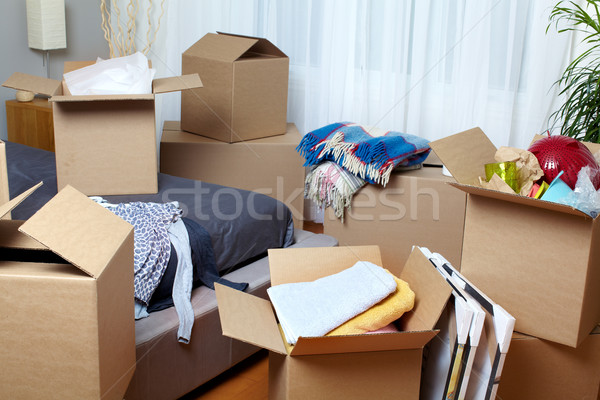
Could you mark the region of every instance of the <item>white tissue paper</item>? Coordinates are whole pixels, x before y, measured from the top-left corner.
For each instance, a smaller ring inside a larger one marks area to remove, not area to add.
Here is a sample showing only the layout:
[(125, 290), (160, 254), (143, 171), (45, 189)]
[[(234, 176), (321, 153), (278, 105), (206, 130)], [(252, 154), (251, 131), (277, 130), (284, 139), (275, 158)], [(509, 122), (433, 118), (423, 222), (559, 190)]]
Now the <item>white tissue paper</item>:
[(73, 95), (101, 95), (124, 94), (152, 94), (152, 83), (156, 70), (149, 68), (147, 57), (139, 51), (132, 55), (104, 60), (99, 58), (95, 64), (64, 74), (64, 79), (69, 91)]

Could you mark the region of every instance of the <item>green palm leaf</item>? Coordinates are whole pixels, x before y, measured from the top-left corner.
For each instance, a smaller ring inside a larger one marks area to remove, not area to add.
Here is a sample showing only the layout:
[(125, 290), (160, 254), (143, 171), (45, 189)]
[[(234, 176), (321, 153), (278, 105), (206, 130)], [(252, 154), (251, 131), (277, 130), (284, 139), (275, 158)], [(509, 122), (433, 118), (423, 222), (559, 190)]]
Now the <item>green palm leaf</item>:
[(549, 117), (553, 125), (559, 125), (561, 134), (580, 140), (600, 143), (600, 48), (598, 44), (600, 40), (599, 0), (586, 0), (584, 8), (573, 1), (560, 1), (551, 11), (546, 32), (554, 25), (558, 33), (571, 32), (580, 32), (585, 35), (581, 42), (589, 47), (568, 65), (560, 78), (553, 84), (560, 88), (559, 94), (565, 96), (565, 102)]

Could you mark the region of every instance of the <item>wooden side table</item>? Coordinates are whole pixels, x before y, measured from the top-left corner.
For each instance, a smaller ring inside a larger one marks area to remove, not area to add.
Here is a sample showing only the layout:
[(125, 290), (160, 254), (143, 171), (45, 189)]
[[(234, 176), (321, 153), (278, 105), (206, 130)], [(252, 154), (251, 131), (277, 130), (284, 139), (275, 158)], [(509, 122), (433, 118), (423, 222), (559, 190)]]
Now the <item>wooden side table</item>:
[(53, 123), (52, 106), (47, 99), (35, 97), (33, 101), (29, 102), (21, 102), (14, 100), (6, 100), (7, 134), (8, 141), (14, 142), (54, 152), (55, 149)]

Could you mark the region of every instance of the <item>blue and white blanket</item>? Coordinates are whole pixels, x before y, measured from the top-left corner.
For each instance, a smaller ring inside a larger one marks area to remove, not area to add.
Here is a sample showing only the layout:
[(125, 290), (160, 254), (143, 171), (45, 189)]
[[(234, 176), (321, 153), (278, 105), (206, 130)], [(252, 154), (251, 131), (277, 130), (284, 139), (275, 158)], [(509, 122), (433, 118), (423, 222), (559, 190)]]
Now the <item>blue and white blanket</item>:
[(407, 167), (422, 163), (431, 151), (427, 140), (418, 136), (391, 131), (383, 132), (374, 128), (366, 128), (358, 124), (347, 122), (340, 122), (331, 124), (310, 132), (305, 135), (296, 149), (306, 160), (304, 166), (314, 166), (323, 161), (333, 161), (354, 175), (370, 183), (377, 183), (385, 186), (389, 180), (392, 170), (397, 167)]

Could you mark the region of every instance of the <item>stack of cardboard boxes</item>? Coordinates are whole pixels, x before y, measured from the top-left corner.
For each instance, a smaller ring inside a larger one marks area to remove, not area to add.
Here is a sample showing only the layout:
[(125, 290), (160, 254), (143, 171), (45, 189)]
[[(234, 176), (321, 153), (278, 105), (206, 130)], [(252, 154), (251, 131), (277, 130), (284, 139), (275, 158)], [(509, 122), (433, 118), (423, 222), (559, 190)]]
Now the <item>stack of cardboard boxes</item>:
[[(596, 325), (600, 322), (600, 248), (598, 242), (600, 235), (600, 218), (593, 218), (576, 209), (560, 204), (481, 188), (477, 183), (486, 163), (493, 163), (496, 148), (478, 127), (431, 143), (432, 148), (448, 168), (458, 183), (450, 184), (468, 194), (460, 268), (462, 274), (515, 317), (515, 333), (508, 352), (498, 393), (498, 397), (510, 399), (533, 399), (596, 398), (600, 384), (600, 336)], [(586, 143), (593, 153), (600, 150), (600, 146)]]
[[(155, 94), (201, 86), (198, 75), (153, 80), (153, 93), (140, 95), (71, 96), (64, 82), (15, 72), (3, 85), (12, 88), (47, 95), (53, 107), (58, 194), (27, 221), (0, 221), (0, 293), (0, 307), (3, 311), (0, 341), (3, 345), (0, 354), (0, 398), (63, 397), (122, 399), (136, 367), (133, 297), (133, 227), (86, 196), (92, 195), (146, 194), (158, 192), (154, 99)], [(0, 217), (4, 217), (38, 187), (33, 188), (9, 201), (5, 152), (2, 144), (0, 158)], [(87, 66), (92, 62), (67, 62), (65, 72)]]
[[(600, 300), (600, 221), (566, 206), (483, 189), (474, 185), (484, 163), (493, 162), (496, 149), (478, 128), (431, 143), (434, 153), (420, 170), (396, 173), (385, 188), (367, 184), (356, 196), (343, 224), (328, 211), (324, 226), (326, 233), (339, 239), (340, 248), (269, 251), (272, 284), (313, 280), (336, 272), (359, 260), (372, 261), (407, 281), (419, 296), (413, 312), (402, 320), (402, 332), (395, 334), (313, 338), (302, 338), (292, 350), (284, 345), (269, 302), (220, 286), (217, 292), (224, 334), (270, 349), (270, 393), (277, 398), (338, 397), (354, 398), (385, 397), (418, 398), (424, 346), (436, 335), (436, 324), (452, 291), (423, 255), (410, 251), (413, 245), (424, 246), (447, 257), (470, 281), (516, 318), (515, 331), (504, 367), (498, 397), (514, 399), (597, 398), (600, 385)], [(121, 272), (132, 270), (132, 230), (68, 185), (73, 185), (87, 195), (157, 193), (157, 170), (154, 119), (154, 95), (71, 96), (61, 82), (15, 74), (3, 85), (49, 95), (53, 103), (59, 195), (24, 225), (2, 220), (0, 248), (11, 250), (4, 254), (42, 253), (27, 268), (14, 266), (14, 259), (3, 259), (0, 271), (0, 293), (9, 293), (10, 303), (2, 304), (11, 325), (0, 331), (3, 346), (0, 357), (8, 372), (0, 375), (0, 397), (18, 397), (22, 388), (39, 387), (41, 398), (49, 391), (60, 394), (60, 386), (81, 387), (81, 397), (121, 398), (135, 369), (135, 346), (132, 310), (114, 305), (130, 304), (132, 284)], [(191, 75), (154, 81), (154, 93), (190, 89), (183, 92), (181, 122), (165, 122), (161, 143), (161, 172), (260, 192), (282, 200), (291, 209), (297, 227), (302, 227), (304, 174), (301, 156), (294, 150), (302, 137), (294, 125), (286, 122), (288, 58), (268, 40), (224, 34), (207, 34), (183, 54), (183, 72)], [(4, 215), (29, 193), (9, 202), (3, 148), (0, 144), (0, 215)], [(29, 309), (43, 306), (49, 322), (41, 329), (26, 318)], [(66, 225), (61, 215), (74, 212), (87, 223)], [(33, 297), (18, 287), (22, 283), (30, 287), (35, 280), (40, 287)], [(440, 159), (448, 167), (454, 178), (443, 176)], [(102, 303), (116, 314), (106, 315), (98, 311)], [(66, 71), (82, 67), (82, 63), (66, 64)], [(99, 223), (110, 232), (88, 228)], [(68, 316), (59, 310), (69, 308)]]
[(182, 54), (182, 70), (184, 74), (199, 74), (203, 82), (202, 88), (182, 92), (181, 122), (167, 121), (164, 125), (160, 149), (160, 170), (164, 173), (263, 193), (282, 201), (291, 209), (296, 228), (302, 228), (304, 172), (301, 158), (295, 149), (302, 137), (293, 123), (287, 123), (287, 104), (289, 60), (284, 53), (266, 39), (226, 34), (216, 34), (208, 33)]
[(442, 174), (442, 163), (432, 152), (424, 162), (422, 168), (410, 171), (401, 171), (393, 172), (387, 185), (366, 185), (355, 194), (352, 200), (352, 207), (347, 211), (343, 222), (335, 216), (333, 210), (328, 207), (324, 220), (324, 233), (336, 237), (341, 245), (378, 245), (381, 249), (384, 265), (402, 268), (407, 260), (413, 245), (426, 247), (440, 253), (456, 266), (460, 264), (463, 235), (466, 194), (446, 185), (455, 180)]
[[(155, 94), (183, 90), (190, 92), (184, 96), (181, 125), (192, 133), (181, 131), (179, 126), (167, 122), (163, 142), (164, 172), (259, 192), (278, 198), (291, 207), (297, 228), (302, 227), (304, 167), (295, 149), (301, 138), (294, 124), (286, 124), (288, 68), (288, 58), (265, 39), (209, 34), (184, 54), (184, 70), (194, 71), (184, 76), (153, 80), (153, 93), (138, 95), (72, 95), (64, 82), (18, 73), (14, 74), (2, 85), (48, 96), (53, 105), (58, 195), (27, 221), (0, 221), (0, 249), (3, 255), (0, 264), (1, 307), (4, 311), (0, 340), (5, 345), (0, 352), (0, 363), (4, 368), (0, 378), (0, 398), (16, 398), (36, 394), (86, 398), (123, 398), (135, 368), (135, 334), (133, 314), (133, 275), (126, 273), (133, 270), (133, 228), (86, 196), (95, 195), (152, 194), (158, 192), (155, 116)], [(0, 219), (35, 189), (9, 201), (4, 143), (0, 143)], [(65, 72), (89, 66), (92, 62), (66, 62)], [(46, 315), (45, 321), (30, 317), (33, 309)], [(206, 87), (192, 93), (189, 89), (202, 88), (201, 75)]]

